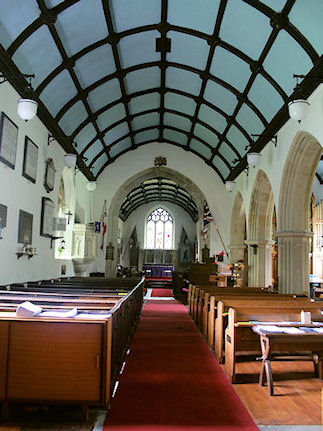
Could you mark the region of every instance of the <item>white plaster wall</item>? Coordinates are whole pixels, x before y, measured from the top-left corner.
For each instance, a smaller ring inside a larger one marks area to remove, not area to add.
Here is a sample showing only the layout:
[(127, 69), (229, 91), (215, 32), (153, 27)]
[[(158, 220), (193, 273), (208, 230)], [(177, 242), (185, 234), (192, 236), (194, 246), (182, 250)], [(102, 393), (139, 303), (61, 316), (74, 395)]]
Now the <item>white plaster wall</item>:
[[(18, 139), (15, 169), (11, 169), (4, 164), (0, 162), (0, 203), (8, 206), (7, 219), (7, 226), (3, 231), (3, 238), (0, 242), (0, 284), (46, 279), (56, 277), (61, 274), (61, 264), (67, 264), (67, 275), (73, 275), (73, 268), (71, 260), (54, 260), (54, 247), (50, 250), (50, 239), (40, 235), (41, 202), (43, 197), (49, 197), (57, 205), (59, 181), (64, 167), (64, 152), (57, 142), (52, 142), (48, 147), (48, 131), (37, 117), (26, 123), (17, 116), (17, 101), (21, 96), (7, 83), (0, 85), (0, 108), (18, 127)], [(32, 246), (37, 248), (37, 255), (29, 260), (26, 255), (17, 260), (16, 254), (23, 244), (18, 244), (18, 226), (20, 209), (33, 214), (33, 223)], [(36, 184), (34, 184), (22, 176), (23, 155), (25, 134), (39, 147)], [(45, 170), (45, 162), (46, 158), (52, 158), (56, 169), (55, 186), (53, 192), (47, 193), (43, 185)], [(83, 196), (81, 199), (88, 212), (88, 203), (79, 189), (76, 195)], [(82, 189), (81, 181), (77, 188)]]

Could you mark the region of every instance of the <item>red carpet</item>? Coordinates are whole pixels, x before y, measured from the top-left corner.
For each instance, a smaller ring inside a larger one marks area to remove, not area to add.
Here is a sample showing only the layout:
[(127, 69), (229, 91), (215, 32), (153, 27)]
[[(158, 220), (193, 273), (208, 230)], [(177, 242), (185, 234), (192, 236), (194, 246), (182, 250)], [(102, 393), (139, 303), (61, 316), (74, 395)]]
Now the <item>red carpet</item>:
[(171, 289), (163, 288), (153, 288), (152, 291), (151, 296), (154, 297), (173, 297), (173, 294)]
[(120, 377), (120, 383), (115, 396), (112, 400), (104, 431), (254, 431), (258, 429), (231, 386), (204, 340), (190, 318), (184, 306), (177, 301), (148, 300), (145, 305), (142, 318), (139, 323), (123, 373)]

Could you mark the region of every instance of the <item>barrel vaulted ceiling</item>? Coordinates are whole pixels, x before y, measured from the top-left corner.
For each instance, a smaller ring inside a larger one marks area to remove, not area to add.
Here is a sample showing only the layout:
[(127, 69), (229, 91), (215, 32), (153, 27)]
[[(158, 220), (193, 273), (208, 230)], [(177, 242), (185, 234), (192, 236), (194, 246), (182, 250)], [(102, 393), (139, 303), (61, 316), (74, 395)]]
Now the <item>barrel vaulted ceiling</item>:
[[(247, 151), (260, 151), (288, 119), (287, 103), (296, 95), (294, 73), (306, 76), (300, 83), (305, 98), (318, 86), (320, 80), (308, 79), (322, 73), (322, 56), (323, 44), (322, 31), (323, 13), (322, 0), (22, 0), (3, 0), (1, 4), (0, 25), (0, 73), (20, 72), (26, 74), (35, 73), (32, 84), (40, 103), (39, 116), (50, 132), (67, 152), (78, 153), (78, 166), (90, 180), (97, 178), (105, 168), (126, 152), (150, 142), (166, 142), (192, 152), (216, 171), (223, 181), (235, 178), (246, 166)], [(26, 81), (21, 77), (9, 79), (21, 94)]]
[(198, 213), (198, 209), (191, 195), (184, 189), (175, 182), (166, 178), (158, 177), (160, 178), (151, 178), (141, 183), (138, 187), (133, 189), (126, 197), (122, 203), (119, 214), (120, 218), (125, 222), (132, 212), (142, 205), (150, 202), (161, 201), (172, 202), (183, 208), (191, 217), (194, 222), (197, 222), (199, 217)]

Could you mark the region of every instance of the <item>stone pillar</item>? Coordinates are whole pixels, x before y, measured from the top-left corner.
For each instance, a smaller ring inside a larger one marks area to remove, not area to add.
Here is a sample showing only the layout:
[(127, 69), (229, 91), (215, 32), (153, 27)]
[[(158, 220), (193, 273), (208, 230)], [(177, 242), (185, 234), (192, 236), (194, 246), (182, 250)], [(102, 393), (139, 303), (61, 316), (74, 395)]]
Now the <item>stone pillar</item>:
[(246, 248), (246, 245), (244, 244), (235, 244), (231, 245), (231, 243), (228, 247), (230, 251), (230, 262), (235, 262), (239, 260), (244, 260), (244, 252)]
[(314, 235), (311, 231), (281, 231), (274, 233), (278, 240), (278, 280), (279, 292), (282, 293), (309, 294), (309, 239)]
[(268, 239), (253, 239), (245, 241), (245, 243), (248, 247), (248, 282), (249, 286), (259, 287), (270, 286), (272, 285), (272, 261), (271, 257), (272, 253), (272, 245), (275, 244), (275, 241)]

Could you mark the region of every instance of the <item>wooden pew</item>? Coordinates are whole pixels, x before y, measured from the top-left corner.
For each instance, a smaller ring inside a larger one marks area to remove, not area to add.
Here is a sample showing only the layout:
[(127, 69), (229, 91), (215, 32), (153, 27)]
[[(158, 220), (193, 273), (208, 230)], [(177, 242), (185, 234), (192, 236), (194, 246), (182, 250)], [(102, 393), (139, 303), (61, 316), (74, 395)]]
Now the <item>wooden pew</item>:
[(235, 384), (236, 380), (236, 355), (244, 353), (260, 353), (259, 337), (252, 331), (252, 326), (259, 323), (292, 321), (293, 322), (300, 322), (301, 311), (310, 311), (312, 314), (312, 321), (322, 321), (322, 316), (321, 312), (322, 304), (314, 302), (302, 307), (295, 305), (286, 306), (286, 304), (278, 306), (267, 306), (263, 305), (254, 307), (243, 306), (229, 309), (228, 325), (225, 331), (225, 372), (230, 382)]
[(196, 295), (195, 305), (193, 308), (193, 319), (207, 340), (211, 348), (214, 348), (214, 326), (217, 297), (224, 297), (239, 296), (243, 295), (247, 297), (259, 296), (278, 295), (273, 293), (270, 289), (252, 287), (230, 288), (221, 288), (213, 289), (201, 287)]
[(197, 319), (197, 315), (199, 314), (199, 309), (204, 307), (201, 307), (201, 301), (204, 297), (205, 293), (209, 293), (210, 295), (214, 293), (245, 293), (274, 293), (273, 289), (266, 287), (248, 287), (250, 286), (242, 287), (219, 287), (200, 285), (194, 285), (190, 284), (189, 293), (189, 312), (192, 318), (196, 323)]
[(278, 307), (282, 306), (287, 307), (293, 307), (296, 305), (299, 307), (306, 307), (314, 301), (310, 298), (306, 297), (298, 297), (286, 294), (287, 295), (275, 295), (275, 297), (269, 295), (265, 296), (260, 296), (256, 298), (245, 297), (241, 295), (228, 298), (222, 297), (217, 297), (217, 313), (215, 321), (214, 344), (214, 350), (215, 356), (219, 363), (223, 363), (224, 355), (224, 345), (225, 331), (227, 324), (228, 311), (230, 307), (232, 308), (247, 307), (251, 308), (256, 307)]
[[(9, 292), (1, 294), (0, 318), (0, 398), (4, 419), (8, 412), (8, 406), (11, 402), (54, 403), (72, 403), (82, 405), (86, 411), (89, 405), (108, 407), (111, 393), (130, 343), (130, 339), (141, 312), (143, 301), (143, 284), (139, 284), (126, 295), (110, 297), (86, 296), (82, 290), (70, 289), (71, 295), (65, 295), (60, 299), (58, 293), (51, 294), (38, 292), (27, 295), (26, 292)], [(66, 301), (85, 311), (98, 312), (95, 318), (73, 318), (67, 319), (48, 317), (18, 318), (13, 311), (1, 311), (1, 307), (13, 310), (16, 299), (22, 300), (29, 299), (35, 303), (39, 298), (47, 303), (41, 307), (49, 309), (66, 307)], [(81, 292), (81, 298), (76, 298)]]

